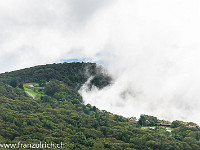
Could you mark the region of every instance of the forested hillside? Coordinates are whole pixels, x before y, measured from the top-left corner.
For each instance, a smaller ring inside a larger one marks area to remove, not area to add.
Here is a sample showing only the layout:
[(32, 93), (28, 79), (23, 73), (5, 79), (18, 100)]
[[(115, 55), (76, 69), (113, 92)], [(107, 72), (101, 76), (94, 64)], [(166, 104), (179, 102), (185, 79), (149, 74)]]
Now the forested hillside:
[(110, 84), (111, 78), (106, 74), (104, 69), (100, 66), (98, 66), (94, 63), (64, 63), (62, 64), (51, 64), (39, 66), (34, 67), (6, 73), (0, 75), (0, 81), (6, 83), (17, 82), (18, 84), (22, 83), (33, 82), (38, 82), (40, 83), (52, 80), (52, 79), (56, 79), (60, 81), (62, 81), (69, 86), (75, 89), (79, 89), (87, 80), (88, 78), (92, 76), (94, 77), (90, 83), (100, 88), (102, 88)]
[[(21, 143), (38, 143), (42, 142), (51, 143), (64, 143), (64, 149), (75, 150), (131, 150), (200, 150), (200, 131), (198, 125), (194, 123), (187, 123), (180, 121), (169, 122), (157, 119), (156, 117), (145, 115), (141, 115), (137, 123), (134, 117), (128, 118), (113, 114), (104, 110), (100, 110), (94, 106), (88, 104), (84, 105), (81, 95), (77, 92), (83, 84), (92, 76), (91, 84), (99, 88), (103, 88), (112, 83), (112, 80), (103, 68), (93, 63), (65, 63), (61, 64), (55, 64), (39, 66), (6, 73), (0, 75), (0, 144)], [(31, 97), (26, 92), (31, 93), (35, 98)], [(169, 127), (161, 126), (163, 124), (171, 126)]]

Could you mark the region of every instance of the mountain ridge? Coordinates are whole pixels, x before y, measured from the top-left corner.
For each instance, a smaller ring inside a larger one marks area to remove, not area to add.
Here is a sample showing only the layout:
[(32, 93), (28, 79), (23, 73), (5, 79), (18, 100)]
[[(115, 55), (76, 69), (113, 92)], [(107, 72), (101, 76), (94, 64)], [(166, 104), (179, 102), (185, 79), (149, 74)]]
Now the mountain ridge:
[[(102, 67), (98, 66), (94, 63), (64, 63), (60, 64), (52, 64), (33, 67), (7, 73), (0, 74), (0, 144), (7, 143), (37, 143), (44, 142), (63, 143), (66, 149), (75, 149), (96, 150), (100, 149), (111, 150), (126, 149), (124, 150), (167, 149), (171, 150), (178, 149), (200, 149), (199, 137), (200, 133), (198, 125), (194, 123), (187, 123), (176, 120), (172, 122), (168, 122), (164, 120), (160, 120), (153, 116), (143, 115), (136, 122), (134, 117), (130, 118), (126, 118), (122, 116), (113, 114), (104, 110), (100, 110), (96, 107), (89, 104), (84, 104), (81, 95), (77, 92), (83, 84), (87, 81), (90, 76), (94, 77), (91, 82), (90, 86), (96, 86), (99, 88), (104, 88), (112, 83), (112, 79)], [(35, 95), (35, 99), (28, 96), (25, 92), (27, 89)], [(170, 127), (161, 126), (163, 124), (170, 124)], [(41, 86), (45, 88), (37, 88)]]

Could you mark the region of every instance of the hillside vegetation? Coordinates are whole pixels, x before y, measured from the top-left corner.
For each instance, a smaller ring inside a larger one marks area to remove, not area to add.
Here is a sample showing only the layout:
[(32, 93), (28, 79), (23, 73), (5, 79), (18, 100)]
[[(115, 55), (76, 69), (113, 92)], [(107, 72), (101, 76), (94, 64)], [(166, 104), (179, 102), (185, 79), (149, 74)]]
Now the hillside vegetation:
[[(160, 120), (153, 116), (141, 115), (137, 123), (134, 117), (128, 118), (110, 113), (104, 110), (100, 110), (94, 106), (88, 104), (84, 105), (81, 95), (77, 92), (80, 88), (91, 76), (93, 77), (90, 83), (90, 87), (94, 85), (100, 89), (111, 84), (112, 80), (103, 68), (93, 63), (65, 63), (61, 64), (55, 64), (39, 66), (6, 73), (0, 75), (0, 144), (19, 143), (38, 143), (43, 142), (52, 143), (64, 143), (65, 147), (62, 149), (77, 150), (162, 150), (200, 150), (200, 144), (199, 140), (200, 136), (200, 130), (196, 123), (187, 123), (176, 120), (171, 123), (164, 120)], [(170, 124), (170, 127), (155, 126), (157, 122)], [(34, 99), (28, 95), (25, 91), (27, 91), (34, 95)], [(150, 127), (155, 127), (147, 129), (142, 127)]]

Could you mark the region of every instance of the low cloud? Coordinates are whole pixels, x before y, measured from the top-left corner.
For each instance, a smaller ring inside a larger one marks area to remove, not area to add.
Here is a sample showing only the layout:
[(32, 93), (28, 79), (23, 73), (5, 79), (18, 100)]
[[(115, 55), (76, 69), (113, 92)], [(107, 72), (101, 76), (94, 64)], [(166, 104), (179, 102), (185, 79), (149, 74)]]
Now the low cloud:
[(124, 2), (119, 2), (116, 6), (111, 9), (107, 19), (103, 17), (104, 25), (113, 27), (109, 29), (109, 37), (100, 53), (99, 57), (108, 63), (108, 68), (116, 82), (111, 86), (101, 90), (95, 88), (90, 92), (80, 91), (84, 97), (85, 103), (90, 103), (106, 110), (129, 117), (134, 116), (139, 117), (140, 114), (148, 114), (157, 116), (162, 119), (166, 119), (171, 121), (178, 119), (188, 121), (194, 121), (199, 123), (198, 115), (200, 103), (199, 100), (200, 95), (198, 91), (200, 83), (200, 71), (199, 66), (200, 62), (199, 57), (200, 57), (198, 39), (200, 30), (198, 28), (200, 22), (196, 7), (194, 4), (183, 1), (165, 2), (155, 1), (155, 3), (149, 1), (141, 2)]
[(90, 92), (82, 90), (81, 92), (83, 96), (85, 103), (90, 103), (102, 109), (126, 116), (138, 116), (143, 113), (157, 116), (162, 119), (193, 121), (200, 123), (198, 115), (200, 103), (199, 99), (200, 79), (200, 56), (199, 47), (200, 23), (199, 2), (195, 0), (189, 2), (185, 0), (163, 1), (156, 0), (150, 1), (146, 0), (142, 1), (137, 0), (133, 1), (126, 0), (106, 1), (95, 0), (95, 2), (90, 0), (83, 1), (77, 0), (60, 0), (56, 1), (50, 0), (2, 0), (0, 3), (0, 18), (2, 23), (0, 25), (0, 68), (1, 72), (9, 71), (35, 65), (58, 62), (62, 60), (77, 58), (88, 58), (94, 61), (103, 62), (115, 81), (112, 85), (101, 90), (94, 88)]

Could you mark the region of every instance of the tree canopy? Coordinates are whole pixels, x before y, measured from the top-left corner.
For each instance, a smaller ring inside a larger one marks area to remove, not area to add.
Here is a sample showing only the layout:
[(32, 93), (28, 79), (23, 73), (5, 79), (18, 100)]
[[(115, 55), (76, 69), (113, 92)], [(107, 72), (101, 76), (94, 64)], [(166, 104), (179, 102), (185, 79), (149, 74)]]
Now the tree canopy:
[[(167, 150), (200, 149), (199, 137), (200, 133), (198, 126), (192, 123), (186, 123), (179, 121), (172, 122), (171, 132), (167, 131), (166, 127), (157, 127), (154, 129), (144, 129), (140, 126), (155, 126), (155, 123), (162, 122), (157, 117), (146, 115), (141, 115), (137, 124), (136, 117), (128, 118), (108, 112), (104, 110), (100, 110), (96, 107), (89, 104), (84, 104), (81, 96), (77, 90), (92, 76), (91, 86), (94, 85), (99, 88), (103, 88), (112, 83), (111, 77), (100, 67), (93, 63), (64, 63), (62, 64), (57, 64), (38, 66), (2, 74), (0, 76), (0, 143), (28, 143), (50, 142), (57, 143), (64, 142), (65, 149), (74, 150), (99, 150), (97, 149), (106, 150), (157, 150)], [(35, 98), (29, 97), (25, 92), (26, 90), (34, 94)], [(197, 126), (193, 128), (190, 126)]]

